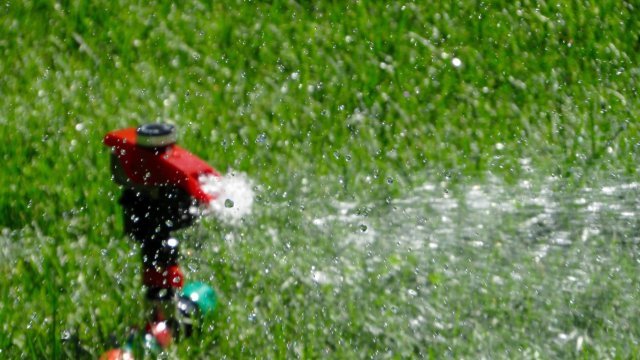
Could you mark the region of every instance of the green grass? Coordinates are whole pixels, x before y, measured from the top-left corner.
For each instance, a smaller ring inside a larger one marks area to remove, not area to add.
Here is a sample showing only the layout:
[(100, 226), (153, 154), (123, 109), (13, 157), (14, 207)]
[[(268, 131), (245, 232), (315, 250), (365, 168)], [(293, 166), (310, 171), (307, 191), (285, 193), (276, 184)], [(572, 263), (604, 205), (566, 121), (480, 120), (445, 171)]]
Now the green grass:
[[(447, 187), (463, 201), (465, 185), (485, 182), (488, 173), (512, 184), (553, 175), (562, 179), (557, 191), (572, 200), (576, 185), (609, 183), (614, 178), (636, 179), (640, 150), (638, 93), (640, 30), (637, 4), (615, 1), (527, 2), (378, 2), (236, 1), (133, 4), (127, 1), (20, 1), (3, 4), (0, 10), (0, 156), (4, 164), (0, 178), (0, 312), (0, 350), (9, 358), (95, 357), (109, 346), (111, 333), (121, 338), (129, 325), (141, 323), (138, 254), (122, 233), (117, 186), (110, 181), (109, 150), (100, 141), (109, 130), (151, 121), (171, 121), (179, 127), (181, 144), (223, 171), (231, 168), (248, 173), (259, 185), (256, 213), (244, 226), (234, 229), (210, 221), (183, 233), (187, 249), (201, 244), (203, 256), (183, 260), (195, 268), (188, 276), (212, 281), (223, 301), (205, 334), (173, 349), (179, 357), (445, 357), (639, 357), (637, 316), (638, 222), (602, 221), (603, 230), (581, 246), (579, 229), (570, 222), (571, 207), (553, 230), (568, 231), (572, 246), (535, 261), (536, 235), (520, 234), (521, 208), (474, 235), (488, 245), (478, 250), (461, 236), (439, 252), (390, 246), (395, 221), (420, 225), (423, 217), (433, 234), (417, 232), (418, 243), (438, 237), (439, 214), (427, 196), (416, 217), (403, 216), (400, 198), (426, 180)], [(378, 229), (378, 240), (366, 246), (343, 241), (361, 233), (358, 224), (339, 222), (320, 231), (312, 219), (341, 211), (330, 204), (339, 200), (358, 204), (348, 213)], [(567, 270), (586, 274), (588, 286), (558, 292)], [(343, 281), (336, 285), (315, 283), (310, 276), (319, 270)], [(557, 341), (557, 333), (575, 330), (570, 346)], [(456, 226), (474, 211), (460, 211)], [(523, 281), (509, 277), (514, 271), (527, 275)], [(579, 352), (574, 344), (581, 335), (585, 344)], [(499, 287), (490, 281), (495, 275), (504, 280)]]

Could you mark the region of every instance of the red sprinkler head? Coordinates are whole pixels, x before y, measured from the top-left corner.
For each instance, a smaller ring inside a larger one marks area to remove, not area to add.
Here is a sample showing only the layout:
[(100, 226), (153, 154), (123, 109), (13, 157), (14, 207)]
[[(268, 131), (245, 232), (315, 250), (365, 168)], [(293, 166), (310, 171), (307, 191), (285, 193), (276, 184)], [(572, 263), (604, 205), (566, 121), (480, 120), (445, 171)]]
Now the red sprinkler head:
[[(215, 199), (215, 195), (209, 194), (202, 189), (199, 179), (203, 176), (221, 176), (218, 172), (205, 162), (181, 147), (175, 144), (176, 138), (175, 128), (168, 124), (149, 124), (134, 128), (128, 128), (109, 132), (104, 138), (104, 144), (112, 148), (114, 157), (118, 160), (114, 165), (114, 174), (116, 181), (125, 186), (140, 187), (152, 187), (173, 186), (183, 190), (199, 203), (206, 204)], [(115, 166), (120, 166), (116, 170)]]

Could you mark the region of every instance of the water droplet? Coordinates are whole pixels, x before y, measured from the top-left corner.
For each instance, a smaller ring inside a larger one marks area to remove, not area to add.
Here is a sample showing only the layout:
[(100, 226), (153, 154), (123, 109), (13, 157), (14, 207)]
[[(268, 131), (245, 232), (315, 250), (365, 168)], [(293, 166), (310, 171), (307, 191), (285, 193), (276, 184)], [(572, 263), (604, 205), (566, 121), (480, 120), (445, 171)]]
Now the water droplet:
[(256, 320), (256, 316), (255, 312), (253, 312), (249, 314), (248, 319), (249, 321), (254, 322)]
[(227, 208), (231, 208), (235, 205), (234, 204), (233, 200), (229, 199), (226, 199), (224, 203), (225, 207)]
[(461, 66), (462, 64), (461, 60), (459, 58), (455, 57), (454, 57), (451, 62), (453, 66), (457, 68)]
[(392, 183), (393, 185), (394, 179), (392, 177), (388, 177), (386, 181), (387, 181), (387, 183), (391, 185)]
[(165, 298), (167, 296), (168, 292), (168, 290), (166, 289), (160, 289), (158, 293), (158, 297), (163, 298)]
[(368, 227), (366, 225), (362, 224), (360, 226), (360, 231), (364, 233), (365, 232), (367, 231)]
[(255, 143), (262, 143), (266, 142), (267, 137), (265, 133), (263, 132), (264, 133), (260, 133), (256, 139)]

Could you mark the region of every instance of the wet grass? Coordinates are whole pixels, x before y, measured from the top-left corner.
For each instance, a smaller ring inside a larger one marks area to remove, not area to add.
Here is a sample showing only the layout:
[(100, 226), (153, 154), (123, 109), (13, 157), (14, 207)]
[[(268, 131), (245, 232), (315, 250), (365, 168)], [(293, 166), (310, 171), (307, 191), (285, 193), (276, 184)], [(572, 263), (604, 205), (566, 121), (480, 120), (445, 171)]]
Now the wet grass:
[[(432, 4), (277, 1), (256, 4), (243, 2), (130, 4), (124, 1), (26, 1), (4, 4), (0, 10), (0, 151), (4, 163), (0, 184), (1, 269), (5, 275), (0, 281), (0, 351), (12, 358), (95, 357), (130, 325), (140, 323), (139, 259), (131, 244), (122, 236), (116, 186), (110, 180), (107, 149), (100, 142), (107, 130), (155, 120), (170, 120), (179, 126), (182, 144), (223, 171), (230, 167), (247, 173), (261, 186), (256, 214), (244, 227), (232, 228), (209, 222), (183, 235), (206, 256), (191, 259), (192, 276), (212, 280), (224, 300), (207, 333), (174, 349), (176, 356), (278, 357), (507, 357), (638, 356), (637, 297), (637, 222), (616, 223), (581, 243), (582, 233), (572, 230), (570, 209), (552, 226), (543, 221), (534, 234), (521, 234), (521, 209), (472, 234), (458, 233), (439, 251), (387, 246), (403, 233), (416, 233), (416, 244), (447, 238), (438, 229), (457, 229), (472, 210), (458, 213), (451, 224), (428, 223), (441, 210), (429, 208), (435, 194), (423, 195), (422, 216), (402, 217), (403, 209), (417, 206), (393, 203), (426, 179), (453, 189), (493, 174), (514, 185), (534, 168), (539, 180), (551, 175), (567, 180), (567, 194), (577, 185), (636, 178), (640, 151), (637, 84), (640, 25), (636, 4), (620, 2), (453, 2)], [(530, 241), (557, 232), (567, 233), (572, 245), (537, 261)], [(364, 223), (338, 222), (322, 231), (312, 221), (342, 209), (331, 205), (337, 199), (357, 204), (349, 212)], [(573, 269), (587, 277), (579, 289), (563, 288), (562, 278)], [(395, 222), (431, 228), (431, 234), (409, 228), (391, 237)], [(374, 244), (345, 241), (378, 229)]]

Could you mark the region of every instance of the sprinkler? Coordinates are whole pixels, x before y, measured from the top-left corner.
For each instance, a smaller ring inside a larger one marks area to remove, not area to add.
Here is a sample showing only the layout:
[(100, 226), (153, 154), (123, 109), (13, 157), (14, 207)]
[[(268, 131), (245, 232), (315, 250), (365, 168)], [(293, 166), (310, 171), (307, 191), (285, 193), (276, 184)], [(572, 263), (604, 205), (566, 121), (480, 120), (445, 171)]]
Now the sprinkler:
[(199, 317), (215, 310), (216, 296), (212, 288), (205, 284), (198, 282), (185, 285), (183, 273), (179, 265), (179, 241), (171, 235), (174, 231), (190, 226), (196, 219), (200, 211), (218, 196), (203, 190), (200, 179), (204, 177), (220, 177), (219, 173), (205, 162), (176, 144), (177, 137), (175, 127), (168, 124), (156, 123), (109, 132), (104, 138), (104, 145), (111, 147), (111, 168), (114, 181), (121, 186), (122, 192), (119, 202), (122, 207), (125, 233), (135, 241), (140, 243), (143, 271), (142, 282), (146, 289), (146, 298), (148, 306), (148, 323), (143, 337), (147, 348), (166, 348), (181, 333), (185, 336), (191, 335)]

